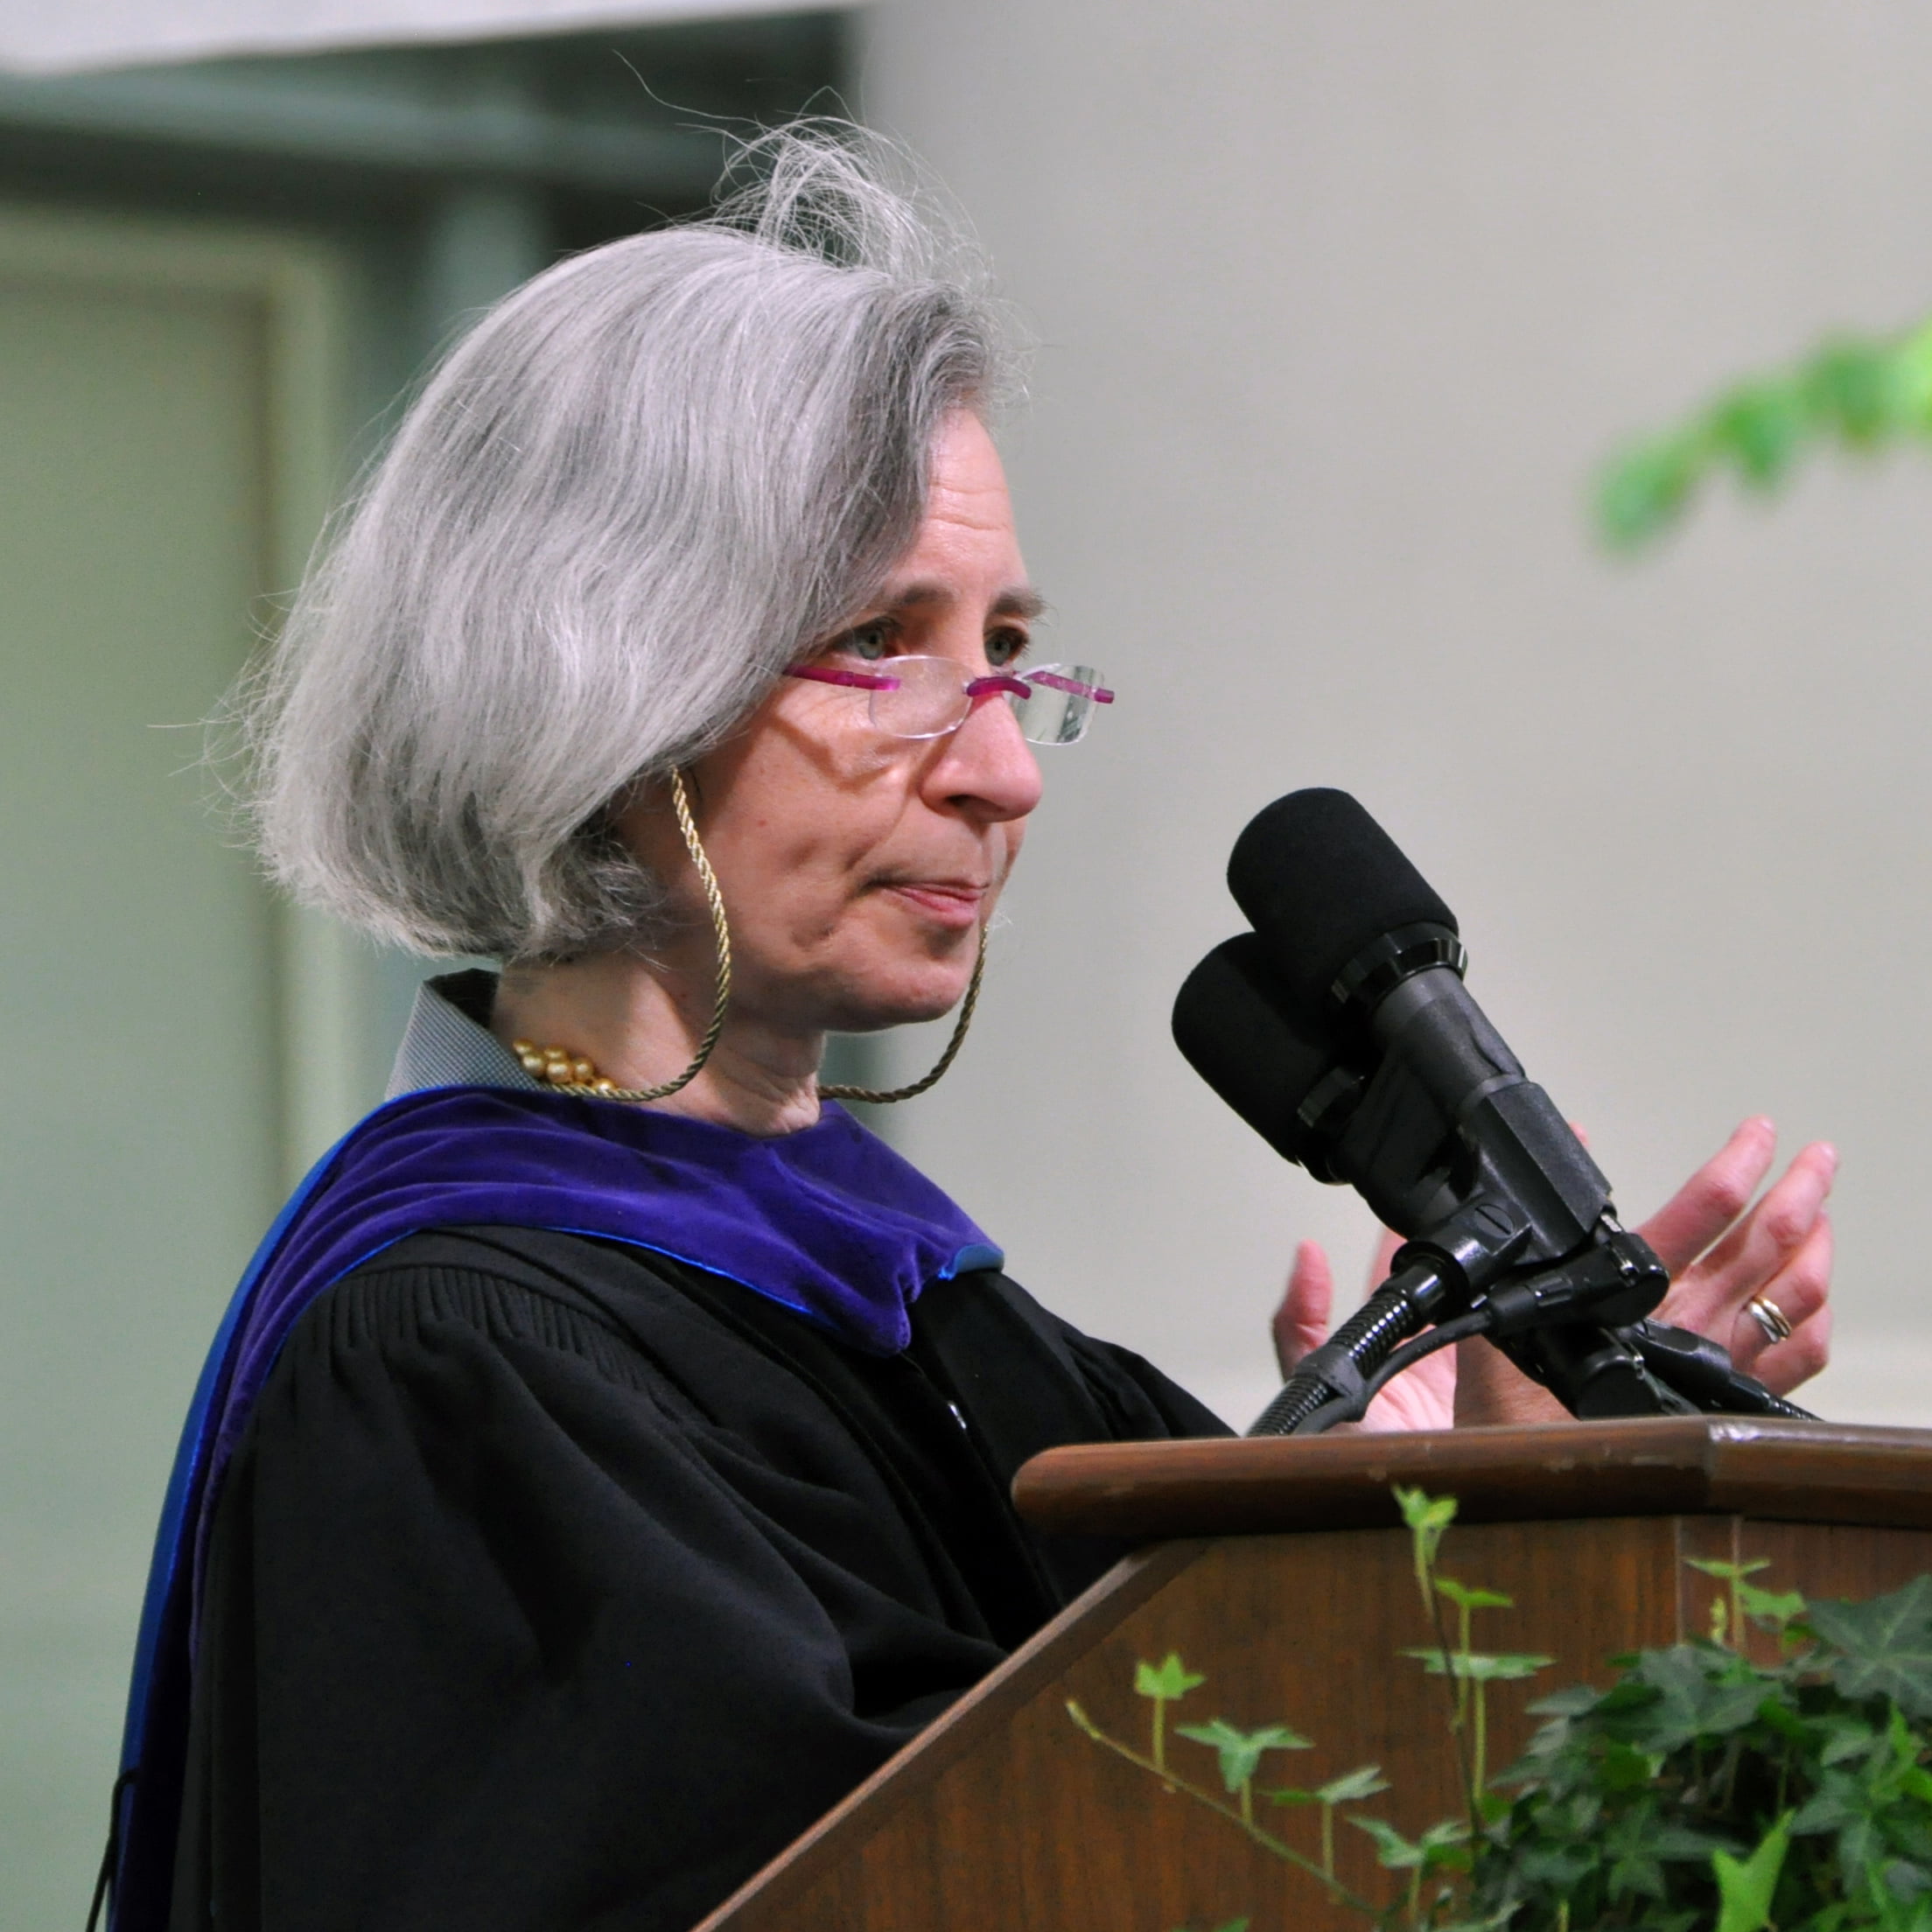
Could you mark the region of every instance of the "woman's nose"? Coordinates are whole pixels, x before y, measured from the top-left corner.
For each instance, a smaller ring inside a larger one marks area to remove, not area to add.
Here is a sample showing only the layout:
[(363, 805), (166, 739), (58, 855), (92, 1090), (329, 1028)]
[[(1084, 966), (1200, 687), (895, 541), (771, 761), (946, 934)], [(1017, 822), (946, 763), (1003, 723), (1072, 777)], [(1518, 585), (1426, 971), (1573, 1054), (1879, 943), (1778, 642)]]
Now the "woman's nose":
[(1006, 698), (997, 692), (976, 696), (966, 720), (942, 743), (939, 755), (928, 768), (922, 788), (931, 803), (943, 802), (989, 823), (1023, 818), (1037, 807), (1043, 789), (1038, 762)]

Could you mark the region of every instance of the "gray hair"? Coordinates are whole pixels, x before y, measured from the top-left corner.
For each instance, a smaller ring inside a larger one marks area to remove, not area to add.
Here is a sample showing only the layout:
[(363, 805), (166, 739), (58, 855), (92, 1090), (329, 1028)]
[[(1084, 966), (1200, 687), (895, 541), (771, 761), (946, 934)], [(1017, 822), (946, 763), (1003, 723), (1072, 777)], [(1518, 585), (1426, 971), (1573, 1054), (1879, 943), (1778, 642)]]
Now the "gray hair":
[(492, 309), (438, 368), (318, 555), (270, 655), (240, 688), (236, 710), (250, 760), (246, 803), (270, 872), (304, 900), (412, 949), (536, 959), (649, 942), (665, 913), (662, 887), (617, 841), (611, 820), (627, 795), (713, 746), (809, 645), (859, 610), (914, 536), (924, 511), (932, 443), (948, 412), (988, 407), (1012, 374), (1002, 319), (963, 233), (905, 186), (898, 151), (848, 127), (816, 122), (776, 130), (740, 150), (756, 178), (704, 220), (624, 239), (558, 262)]

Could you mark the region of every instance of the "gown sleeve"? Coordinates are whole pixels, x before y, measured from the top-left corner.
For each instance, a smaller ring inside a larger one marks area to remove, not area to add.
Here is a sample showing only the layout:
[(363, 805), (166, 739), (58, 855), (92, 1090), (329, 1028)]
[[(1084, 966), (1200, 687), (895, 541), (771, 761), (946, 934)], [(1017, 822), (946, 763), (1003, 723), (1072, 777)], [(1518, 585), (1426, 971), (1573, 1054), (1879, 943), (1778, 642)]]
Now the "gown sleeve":
[(209, 1546), (173, 1932), (682, 1932), (1000, 1659), (1000, 1648), (936, 1598), (916, 1542), (807, 1405), (780, 1419), (792, 1453), (762, 1459), (708, 1418), (704, 1390), (682, 1385), (597, 1322), (484, 1273), (401, 1265), (349, 1277), (307, 1313), (279, 1360), (222, 1493)]

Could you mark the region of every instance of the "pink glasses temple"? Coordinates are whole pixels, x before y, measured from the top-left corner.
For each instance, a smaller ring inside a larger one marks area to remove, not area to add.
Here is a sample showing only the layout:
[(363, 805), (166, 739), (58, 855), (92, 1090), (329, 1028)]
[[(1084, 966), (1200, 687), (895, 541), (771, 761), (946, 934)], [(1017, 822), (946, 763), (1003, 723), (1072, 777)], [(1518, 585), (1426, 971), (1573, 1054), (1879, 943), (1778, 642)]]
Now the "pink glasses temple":
[(900, 680), (892, 677), (830, 668), (810, 667), (794, 667), (786, 671), (788, 676), (827, 683), (874, 690), (887, 690), (900, 689)]
[[(1109, 704), (1116, 700), (1110, 690), (1091, 686), (1052, 672), (1040, 671), (1024, 679), (1006, 674), (996, 674), (968, 682), (963, 690), (970, 698), (992, 692), (1003, 692), (1023, 697), (1033, 696), (1032, 686), (1043, 686)], [(794, 667), (785, 675), (812, 681), (872, 690), (889, 690), (900, 689), (901, 681), (892, 676), (824, 667)]]
[(1099, 704), (1110, 704), (1115, 701), (1115, 693), (1108, 689), (1087, 684), (1054, 672), (1042, 670), (1029, 674), (1029, 682), (1071, 694), (1086, 696)]

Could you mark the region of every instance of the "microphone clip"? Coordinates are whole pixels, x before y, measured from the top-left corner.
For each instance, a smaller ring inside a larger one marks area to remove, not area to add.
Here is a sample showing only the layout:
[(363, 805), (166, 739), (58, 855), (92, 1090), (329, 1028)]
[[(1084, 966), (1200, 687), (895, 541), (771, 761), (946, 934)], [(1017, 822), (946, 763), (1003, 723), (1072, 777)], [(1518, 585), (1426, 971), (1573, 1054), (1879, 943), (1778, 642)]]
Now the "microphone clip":
[(1506, 1281), (1491, 1290), (1475, 1303), (1476, 1312), (1487, 1312), (1486, 1333), (1499, 1340), (1550, 1326), (1589, 1320), (1617, 1328), (1646, 1318), (1661, 1303), (1669, 1289), (1669, 1274), (1643, 1237), (1611, 1224), (1602, 1230), (1596, 1242), (1561, 1264), (1525, 1278)]

